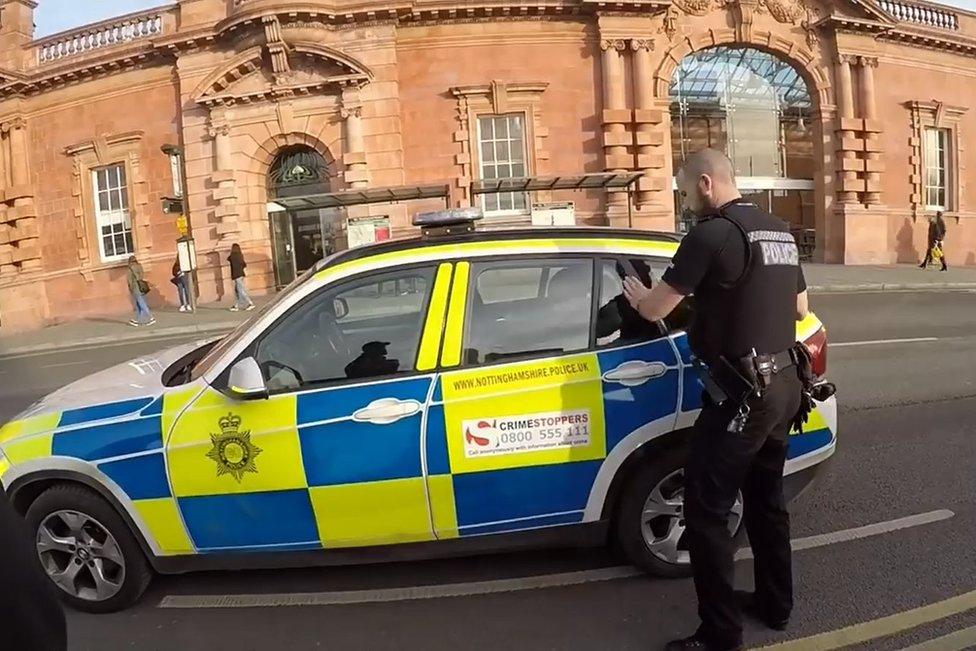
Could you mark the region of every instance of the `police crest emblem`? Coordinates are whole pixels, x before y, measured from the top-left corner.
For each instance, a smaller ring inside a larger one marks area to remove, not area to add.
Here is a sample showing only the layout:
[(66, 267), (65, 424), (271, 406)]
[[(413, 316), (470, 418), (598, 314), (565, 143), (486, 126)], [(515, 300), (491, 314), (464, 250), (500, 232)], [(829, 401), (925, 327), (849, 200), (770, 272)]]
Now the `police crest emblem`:
[(256, 458), (263, 450), (252, 443), (250, 431), (241, 431), (241, 418), (231, 413), (217, 421), (221, 431), (218, 435), (211, 433), (212, 449), (205, 455), (217, 464), (217, 478), (228, 473), (240, 484), (245, 473), (258, 473), (255, 462)]

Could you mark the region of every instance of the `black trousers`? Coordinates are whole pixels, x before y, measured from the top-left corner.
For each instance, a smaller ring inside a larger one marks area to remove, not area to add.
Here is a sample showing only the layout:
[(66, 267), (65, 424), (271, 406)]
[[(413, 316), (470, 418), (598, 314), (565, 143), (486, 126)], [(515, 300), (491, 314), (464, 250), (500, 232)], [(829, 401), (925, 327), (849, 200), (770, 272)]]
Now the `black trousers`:
[(690, 552), (701, 622), (697, 635), (716, 649), (738, 646), (742, 640), (741, 614), (734, 593), (734, 543), (727, 523), (738, 492), (742, 491), (744, 503), (744, 521), (755, 559), (756, 604), (770, 618), (789, 617), (793, 603), (789, 517), (783, 493), (783, 475), (790, 424), (799, 407), (802, 386), (794, 367), (790, 367), (777, 374), (762, 398), (750, 398), (750, 414), (742, 433), (729, 433), (728, 426), (738, 409), (730, 406), (706, 403), (695, 425), (685, 473), (685, 496), (686, 540)]

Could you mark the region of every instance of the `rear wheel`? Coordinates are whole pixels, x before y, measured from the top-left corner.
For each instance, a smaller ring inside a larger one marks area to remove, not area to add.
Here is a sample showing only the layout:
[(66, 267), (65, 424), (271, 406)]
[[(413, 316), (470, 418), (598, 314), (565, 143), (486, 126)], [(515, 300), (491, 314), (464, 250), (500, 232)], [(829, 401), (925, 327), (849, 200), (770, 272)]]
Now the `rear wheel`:
[(99, 613), (118, 611), (131, 605), (140, 598), (151, 580), (152, 572), (138, 543), (121, 517), (106, 501), (89, 489), (77, 485), (63, 484), (47, 489), (29, 507), (26, 518), (33, 535), (38, 560), (44, 572), (59, 589), (64, 602), (80, 610)]
[[(616, 516), (615, 529), (618, 544), (631, 564), (655, 575), (667, 577), (683, 577), (691, 574), (690, 557), (684, 538), (686, 529), (684, 514), (684, 464), (686, 453), (682, 448), (671, 448), (657, 455), (653, 462), (646, 463), (636, 470), (624, 490)], [(741, 529), (743, 506), (740, 494), (736, 499), (729, 521), (730, 532), (736, 537)]]

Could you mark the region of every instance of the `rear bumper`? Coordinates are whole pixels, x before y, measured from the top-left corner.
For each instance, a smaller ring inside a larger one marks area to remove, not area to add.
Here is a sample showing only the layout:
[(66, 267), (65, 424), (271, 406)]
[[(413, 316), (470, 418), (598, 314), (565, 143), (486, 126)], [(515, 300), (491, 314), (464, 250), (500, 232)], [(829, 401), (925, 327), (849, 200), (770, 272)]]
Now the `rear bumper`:
[(820, 462), (788, 475), (784, 476), (784, 495), (787, 501), (789, 502), (794, 500), (814, 486), (830, 467), (833, 457), (831, 456)]

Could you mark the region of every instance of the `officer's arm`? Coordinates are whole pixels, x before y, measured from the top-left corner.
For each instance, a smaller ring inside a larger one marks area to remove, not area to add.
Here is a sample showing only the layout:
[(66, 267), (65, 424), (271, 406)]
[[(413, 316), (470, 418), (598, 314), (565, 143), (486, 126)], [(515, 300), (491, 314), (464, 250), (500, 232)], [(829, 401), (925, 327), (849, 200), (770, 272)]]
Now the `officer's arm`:
[(797, 295), (796, 307), (797, 313), (797, 320), (801, 321), (809, 315), (809, 308), (808, 295), (806, 290), (805, 290), (798, 294)]
[(800, 321), (806, 318), (809, 313), (809, 305), (807, 287), (802, 267), (798, 267), (797, 294), (796, 304), (797, 320)]

